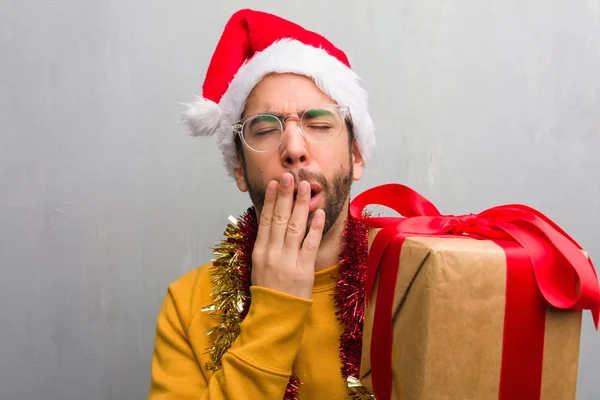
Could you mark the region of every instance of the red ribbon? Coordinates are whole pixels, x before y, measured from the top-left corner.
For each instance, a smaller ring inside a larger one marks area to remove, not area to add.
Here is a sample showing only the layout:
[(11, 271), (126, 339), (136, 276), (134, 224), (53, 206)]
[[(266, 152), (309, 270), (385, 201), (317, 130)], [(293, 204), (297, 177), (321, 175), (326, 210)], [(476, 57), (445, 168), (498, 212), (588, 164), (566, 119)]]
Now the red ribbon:
[[(507, 280), (502, 360), (499, 394), (501, 400), (539, 399), (541, 387), (546, 308), (548, 304), (560, 309), (591, 310), (597, 331), (600, 318), (600, 286), (592, 262), (582, 254), (582, 248), (562, 229), (539, 211), (523, 205), (513, 204), (490, 208), (480, 213), (460, 216), (442, 215), (433, 204), (412, 189), (400, 184), (387, 184), (370, 189), (357, 196), (350, 205), (350, 212), (353, 217), (372, 228), (382, 228), (374, 239), (369, 252), (366, 282), (366, 300), (370, 299), (376, 277), (379, 272), (379, 281), (370, 353), (373, 390), (377, 399), (391, 399), (392, 309), (402, 243), (409, 236), (459, 236), (494, 241), (504, 249), (507, 259)], [(362, 217), (364, 207), (372, 204), (383, 205), (396, 211), (404, 217)]]

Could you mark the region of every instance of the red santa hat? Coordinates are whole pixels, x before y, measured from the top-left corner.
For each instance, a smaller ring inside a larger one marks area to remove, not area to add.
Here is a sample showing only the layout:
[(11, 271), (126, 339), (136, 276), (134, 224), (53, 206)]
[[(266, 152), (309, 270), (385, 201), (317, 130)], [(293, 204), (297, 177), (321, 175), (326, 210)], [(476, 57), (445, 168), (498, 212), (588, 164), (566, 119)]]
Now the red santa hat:
[(209, 65), (203, 87), (202, 95), (183, 112), (182, 121), (187, 124), (193, 136), (206, 136), (217, 135), (219, 147), (223, 155), (225, 166), (230, 176), (238, 165), (235, 146), (235, 136), (230, 125), (241, 118), (247, 98), (256, 84), (266, 75), (272, 73), (294, 73), (312, 78), (318, 87), (338, 104), (350, 107), (355, 137), (361, 155), (367, 162), (375, 146), (374, 127), (368, 108), (367, 94), (344, 53), (321, 35), (307, 30), (294, 23), (271, 14), (246, 9), (236, 12), (227, 23)]

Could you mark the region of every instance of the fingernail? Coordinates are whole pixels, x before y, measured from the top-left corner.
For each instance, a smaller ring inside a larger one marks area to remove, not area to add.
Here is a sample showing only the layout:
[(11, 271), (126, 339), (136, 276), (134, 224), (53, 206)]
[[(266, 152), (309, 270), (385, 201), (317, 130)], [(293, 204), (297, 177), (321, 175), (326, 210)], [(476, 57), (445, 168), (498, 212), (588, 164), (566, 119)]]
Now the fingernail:
[(282, 180), (282, 184), (285, 186), (289, 186), (291, 182), (291, 176), (288, 174), (284, 174)]
[(306, 182), (301, 182), (299, 185), (298, 189), (298, 193), (301, 195), (302, 195), (306, 194), (308, 190)]
[(315, 210), (314, 219), (316, 219), (316, 222), (323, 222), (325, 218), (325, 215), (324, 210), (320, 209)]
[(275, 191), (277, 183), (275, 182), (277, 181), (271, 181), (267, 186), (267, 191), (272, 193), (273, 192)]

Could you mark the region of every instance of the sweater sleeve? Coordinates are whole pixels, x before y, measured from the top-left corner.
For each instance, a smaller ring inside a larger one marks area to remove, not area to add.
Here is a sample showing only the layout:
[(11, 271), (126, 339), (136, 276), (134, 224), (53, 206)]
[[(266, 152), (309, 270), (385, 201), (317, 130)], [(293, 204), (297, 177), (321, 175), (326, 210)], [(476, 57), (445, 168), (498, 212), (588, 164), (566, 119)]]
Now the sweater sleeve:
[(282, 400), (291, 373), (292, 366), (301, 345), (305, 324), (310, 313), (312, 300), (303, 299), (265, 288), (251, 287), (252, 302), (248, 314), (240, 326), (240, 334), (231, 347), (222, 358), (222, 368), (215, 372), (208, 380), (203, 368), (200, 364), (192, 347), (193, 337), (197, 335), (206, 335), (201, 328), (206, 324), (195, 323), (195, 319), (208, 318), (206, 313), (196, 313), (192, 321), (185, 323), (181, 318), (182, 313), (171, 290), (167, 294), (157, 320), (157, 328), (152, 366), (151, 384), (148, 398), (152, 400), (173, 399), (195, 399), (210, 400), (233, 399), (264, 399)]

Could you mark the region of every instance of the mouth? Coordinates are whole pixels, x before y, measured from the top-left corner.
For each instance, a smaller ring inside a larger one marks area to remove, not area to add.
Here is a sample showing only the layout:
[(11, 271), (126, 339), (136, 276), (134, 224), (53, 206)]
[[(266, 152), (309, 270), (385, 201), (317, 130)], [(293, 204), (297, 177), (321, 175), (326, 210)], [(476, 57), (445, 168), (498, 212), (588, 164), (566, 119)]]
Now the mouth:
[[(313, 184), (311, 183), (310, 197), (309, 202), (309, 212), (313, 212), (316, 208), (321, 190), (320, 186), (317, 184)], [(293, 198), (293, 204), (295, 207), (297, 196), (297, 186), (294, 191)]]
[[(316, 196), (319, 192), (315, 190), (311, 189), (310, 193), (310, 197), (311, 199)], [(294, 203), (297, 199), (297, 189), (295, 189), (293, 195), (293, 197)]]

